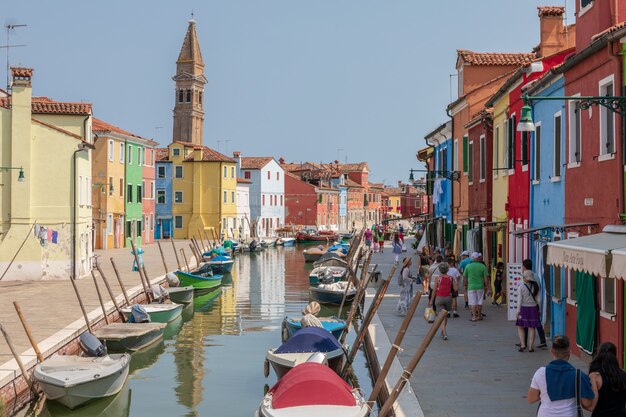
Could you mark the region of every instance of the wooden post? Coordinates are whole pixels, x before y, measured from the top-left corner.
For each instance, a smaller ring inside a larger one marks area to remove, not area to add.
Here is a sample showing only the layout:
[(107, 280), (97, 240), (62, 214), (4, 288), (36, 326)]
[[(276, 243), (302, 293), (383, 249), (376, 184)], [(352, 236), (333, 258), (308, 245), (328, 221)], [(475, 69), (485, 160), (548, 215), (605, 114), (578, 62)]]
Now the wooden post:
[(180, 251), (185, 262), (186, 268), (188, 273), (189, 272), (190, 272), (189, 264), (183, 249), (181, 247)]
[(109, 324), (107, 313), (104, 304), (102, 296), (99, 289), (95, 275), (95, 274), (92, 269), (91, 271), (91, 275), (93, 279), (94, 283), (94, 284), (101, 307), (104, 316), (105, 324)]
[(176, 259), (179, 271), (180, 270), (182, 270), (182, 266), (178, 254), (173, 238), (170, 239), (173, 249)]
[(118, 304), (114, 294), (105, 275), (103, 273), (100, 266), (98, 265), (97, 264), (97, 269), (104, 283), (108, 293), (114, 305), (114, 306), (120, 317), (122, 322), (126, 322), (126, 320)]
[(198, 263), (199, 265), (202, 261), (202, 254), (203, 252), (198, 243), (196, 238), (194, 236), (192, 239), (192, 242), (196, 250)]
[(27, 322), (22, 313), (21, 309), (16, 301), (13, 301), (13, 304), (19, 318), (27, 336), (32, 347), (36, 354), (37, 358), (40, 363), (44, 361), (44, 358), (40, 350), (38, 345), (33, 336), (29, 326)]
[[(127, 306), (130, 306), (130, 301), (127, 294), (125, 287), (119, 273), (113, 258), (111, 256), (110, 261), (111, 263), (118, 282), (122, 290), (123, 295)], [(100, 269), (99, 264), (97, 267), (100, 273)]]
[(196, 260), (196, 265), (199, 266), (201, 262), (200, 257), (199, 257), (195, 248), (193, 244), (191, 242), (189, 245), (192, 254)]
[(358, 307), (362, 297), (373, 274), (371, 274), (368, 276), (364, 273), (369, 269), (369, 265), (371, 260), (371, 252), (370, 252), (367, 259), (364, 263), (363, 269), (361, 275), (361, 279), (358, 283), (357, 291), (354, 299), (351, 306), (346, 322), (346, 329), (342, 335), (341, 343), (343, 344), (344, 342), (350, 327), (350, 325)]
[(87, 328), (90, 333), (93, 333), (91, 325), (89, 321), (88, 316), (83, 303), (76, 284), (74, 279), (70, 278), (70, 281), (72, 285), (77, 298), (86, 323)]
[[(358, 287), (357, 274), (358, 262), (357, 260), (357, 264), (353, 268), (349, 266), (349, 273), (348, 282), (352, 282), (355, 287)], [(344, 307), (347, 295), (349, 288), (349, 284), (344, 293), (337, 316), (340, 317)], [(357, 259), (360, 259), (361, 254), (359, 252), (359, 258)]]
[(204, 230), (205, 239), (207, 240), (207, 246), (209, 250), (213, 248), (212, 247), (209, 236), (206, 230)]
[(130, 241), (133, 253), (139, 274), (141, 283), (143, 287), (147, 302), (149, 303), (151, 299), (149, 295), (148, 288), (145, 283), (144, 280), (142, 268), (141, 264), (140, 264), (138, 256), (136, 247), (132, 239)]
[(425, 352), (442, 323), (446, 317), (447, 313), (446, 309), (441, 309), (436, 319), (422, 341), (422, 342), (412, 357), (389, 396), (387, 400), (383, 405), (378, 414), (378, 417), (387, 417), (399, 395), (405, 386)]
[(208, 246), (205, 246), (204, 241), (202, 235), (202, 229), (199, 229), (199, 233), (198, 237), (202, 246), (202, 250), (204, 251), (208, 250)]
[(3, 335), (9, 348), (21, 371), (23, 377), (32, 392), (36, 395), (38, 394), (28, 375), (20, 356), (17, 352), (10, 336), (7, 332), (1, 322), (0, 325), (0, 331)]
[(160, 254), (164, 268), (165, 272), (166, 275), (169, 271), (164, 255), (162, 248), (160, 244), (160, 240), (157, 240), (158, 247), (160, 252)]
[(372, 405), (376, 401), (381, 390), (385, 382), (386, 377), (400, 347), (407, 330), (412, 320), (414, 314), (422, 296), (421, 292), (418, 292), (413, 299), (408, 309), (404, 319), (397, 333), (391, 348), (388, 354), (385, 362), (380, 372), (368, 401)]

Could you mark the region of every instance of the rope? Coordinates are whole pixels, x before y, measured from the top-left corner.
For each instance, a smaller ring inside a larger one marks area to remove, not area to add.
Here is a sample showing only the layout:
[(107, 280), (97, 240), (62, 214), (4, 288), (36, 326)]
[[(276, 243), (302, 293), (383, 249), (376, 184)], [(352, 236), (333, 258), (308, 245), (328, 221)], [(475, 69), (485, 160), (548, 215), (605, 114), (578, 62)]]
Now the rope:
[(404, 350), (401, 346), (394, 344), (392, 344), (392, 347), (395, 348), (398, 352), (402, 353)]

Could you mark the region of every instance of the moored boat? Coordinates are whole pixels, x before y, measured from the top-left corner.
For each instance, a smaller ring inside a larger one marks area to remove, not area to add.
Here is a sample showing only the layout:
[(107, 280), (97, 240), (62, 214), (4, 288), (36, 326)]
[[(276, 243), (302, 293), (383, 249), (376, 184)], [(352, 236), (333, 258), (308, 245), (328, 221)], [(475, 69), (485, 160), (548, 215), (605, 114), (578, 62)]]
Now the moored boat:
[(191, 272), (185, 272), (179, 270), (175, 272), (180, 281), (182, 286), (193, 286), (195, 290), (206, 290), (220, 286), (222, 279), (222, 275), (213, 275), (210, 269), (204, 270), (202, 269)]
[(194, 286), (186, 286), (184, 287), (170, 287), (166, 289), (169, 295), (170, 300), (175, 303), (180, 304), (190, 304), (193, 300), (194, 290)]
[(74, 409), (90, 401), (114, 395), (120, 392), (128, 376), (130, 360), (130, 354), (109, 355), (98, 357), (85, 357), (73, 355), (60, 355), (56, 354), (35, 366), (33, 375), (48, 399), (57, 401), (70, 409)]
[(345, 255), (342, 255), (335, 252), (327, 252), (314, 262), (314, 267), (329, 266), (341, 266), (345, 267), (348, 265), (345, 259)]
[(368, 415), (370, 410), (365, 399), (356, 388), (350, 386), (331, 370), (322, 364), (310, 362), (299, 365), (294, 368), (281, 379), (269, 390), (255, 414), (256, 417), (316, 417), (321, 416), (344, 417), (364, 417)]
[(225, 256), (218, 255), (206, 261), (205, 264), (209, 265), (214, 273), (230, 273), (232, 269), (234, 262), (232, 258)]
[(292, 237), (281, 237), (276, 241), (276, 245), (288, 247), (286, 246), (294, 246), (296, 242), (296, 239)]
[[(146, 304), (142, 306), (146, 312), (150, 317), (150, 322), (155, 323), (168, 323), (180, 317), (183, 307), (181, 304)], [(132, 307), (126, 307), (121, 309), (122, 312), (127, 319), (130, 318)]]
[(347, 277), (348, 272), (348, 268), (341, 266), (321, 266), (313, 269), (309, 275), (309, 285), (317, 285), (325, 279), (333, 282), (337, 282), (343, 280)]
[(316, 301), (321, 304), (335, 304), (337, 305), (341, 304), (345, 293), (345, 302), (349, 303), (353, 301), (356, 294), (356, 289), (351, 285), (346, 294), (346, 290), (345, 285), (349, 285), (349, 282), (341, 281), (331, 284), (320, 284), (316, 287), (310, 287), (309, 290), (310, 299)]
[(94, 333), (96, 337), (104, 342), (109, 352), (131, 352), (136, 351), (153, 343), (161, 339), (166, 325), (165, 323), (113, 323), (97, 329)]
[(301, 231), (296, 234), (295, 239), (299, 242), (303, 243), (324, 242), (332, 242), (338, 239), (338, 234), (331, 232), (325, 232), (327, 233), (322, 232), (314, 233), (305, 231)]
[(318, 246), (319, 247), (315, 247), (303, 250), (303, 254), (305, 261), (306, 262), (314, 262), (321, 258), (325, 253), (324, 249), (322, 247)]
[[(321, 323), (324, 329), (331, 333), (336, 339), (339, 339), (347, 327), (345, 321), (336, 317), (319, 317), (318, 319)], [(302, 317), (285, 317), (282, 326), (283, 331), (281, 333), (282, 341), (285, 342), (299, 330), (303, 329), (302, 321)]]
[(283, 377), (289, 370), (298, 365), (307, 361), (313, 353), (319, 352), (324, 354), (330, 368), (338, 373), (343, 363), (344, 350), (336, 338), (329, 332), (323, 328), (315, 327), (307, 327), (296, 332), (286, 341), (279, 347), (275, 349), (271, 349), (267, 352), (266, 359), (271, 365), (279, 379)]

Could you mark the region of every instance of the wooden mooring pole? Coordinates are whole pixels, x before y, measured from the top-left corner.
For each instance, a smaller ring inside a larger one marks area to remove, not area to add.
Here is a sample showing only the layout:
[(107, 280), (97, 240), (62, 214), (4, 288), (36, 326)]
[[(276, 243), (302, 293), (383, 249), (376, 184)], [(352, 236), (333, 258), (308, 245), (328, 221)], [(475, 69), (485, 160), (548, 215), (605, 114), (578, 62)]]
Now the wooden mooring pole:
[[(127, 294), (126, 289), (124, 285), (120, 275), (113, 258), (111, 256), (110, 261), (114, 270), (118, 284), (119, 284), (127, 306), (130, 306), (130, 301)], [(99, 264), (97, 267), (100, 273), (100, 269)]]
[(97, 269), (104, 283), (110, 298), (113, 303), (116, 310), (122, 322), (126, 322), (126, 319), (122, 312), (120, 307), (118, 304), (114, 294), (105, 275), (103, 273), (100, 266), (98, 265), (97, 264)]
[(99, 301), (104, 317), (105, 323), (109, 325), (108, 315), (107, 317), (107, 312), (104, 305), (103, 299), (98, 286), (94, 271), (90, 270), (91, 274), (97, 294)]
[(180, 270), (182, 270), (182, 267), (174, 241), (173, 236), (171, 239), (170, 237), (170, 242), (171, 242), (176, 259), (179, 271)]
[(32, 382), (28, 376), (26, 369), (22, 361), (20, 356), (17, 352), (10, 336), (4, 327), (2, 323), (0, 323), (0, 331), (3, 335), (6, 342), (11, 352), (19, 367), (23, 377), (27, 384), (30, 390), (36, 395), (38, 394)]
[(31, 345), (36, 354), (37, 358), (40, 363), (44, 361), (44, 358), (39, 348), (38, 344), (34, 338), (31, 331), (30, 327), (22, 313), (21, 309), (19, 305), (16, 301), (12, 301), (17, 314), (28, 338)]
[(166, 275), (169, 271), (164, 255), (164, 253), (160, 243), (160, 240), (157, 240), (157, 244), (160, 252), (160, 254), (164, 268), (165, 272)]

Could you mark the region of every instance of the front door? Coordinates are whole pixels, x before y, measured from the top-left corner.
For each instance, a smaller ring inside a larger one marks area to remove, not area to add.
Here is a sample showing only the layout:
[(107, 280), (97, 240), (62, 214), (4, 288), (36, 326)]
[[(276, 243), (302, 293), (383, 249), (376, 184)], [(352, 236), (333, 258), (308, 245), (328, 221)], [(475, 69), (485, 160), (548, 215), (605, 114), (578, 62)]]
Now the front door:
[(549, 300), (551, 304), (551, 336), (553, 340), (555, 336), (566, 335), (565, 325), (566, 315), (566, 306), (565, 271), (563, 268), (552, 266), (551, 269), (551, 286), (552, 291), (549, 296)]

